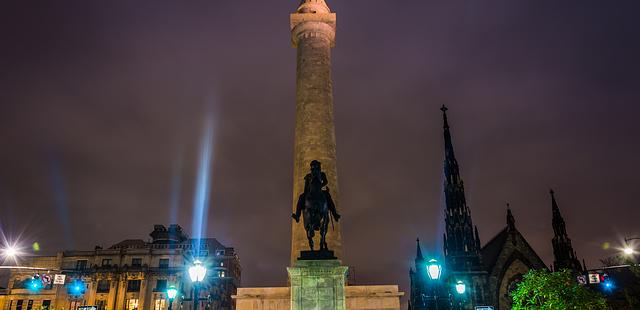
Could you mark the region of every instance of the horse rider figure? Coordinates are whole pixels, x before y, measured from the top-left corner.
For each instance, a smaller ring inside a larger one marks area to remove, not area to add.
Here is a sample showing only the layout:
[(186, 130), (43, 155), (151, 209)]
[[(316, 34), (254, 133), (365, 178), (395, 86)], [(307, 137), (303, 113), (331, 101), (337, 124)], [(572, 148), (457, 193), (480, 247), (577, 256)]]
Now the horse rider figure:
[(327, 178), (325, 173), (321, 171), (321, 164), (318, 160), (313, 160), (310, 164), (311, 172), (304, 177), (305, 182), (304, 191), (299, 197), (296, 208), (296, 212), (292, 214), (292, 218), (298, 222), (300, 218), (301, 214), (305, 207), (305, 200), (307, 195), (310, 191), (310, 183), (313, 181), (317, 181), (321, 182), (321, 187), (326, 187), (327, 188), (322, 190), (326, 198), (329, 210), (335, 221), (338, 222), (341, 216), (337, 212), (336, 207), (330, 195), (329, 188), (325, 186), (328, 184)]

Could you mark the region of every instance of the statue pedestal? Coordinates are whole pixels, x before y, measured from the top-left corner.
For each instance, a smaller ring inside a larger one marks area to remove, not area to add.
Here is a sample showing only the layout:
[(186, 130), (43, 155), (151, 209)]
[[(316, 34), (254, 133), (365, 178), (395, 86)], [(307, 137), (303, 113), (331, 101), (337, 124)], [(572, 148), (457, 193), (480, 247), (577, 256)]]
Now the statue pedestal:
[(294, 266), (287, 268), (289, 276), (291, 288), (291, 310), (346, 310), (345, 295), (345, 289), (346, 275), (348, 267), (342, 266), (340, 261), (336, 259), (328, 260), (298, 260)]

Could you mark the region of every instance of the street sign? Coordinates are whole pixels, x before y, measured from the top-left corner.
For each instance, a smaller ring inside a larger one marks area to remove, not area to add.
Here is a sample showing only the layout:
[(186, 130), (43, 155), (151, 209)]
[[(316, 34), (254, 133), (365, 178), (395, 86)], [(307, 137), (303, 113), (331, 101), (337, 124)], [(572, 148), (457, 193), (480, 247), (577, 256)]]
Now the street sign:
[(97, 307), (95, 306), (79, 306), (78, 305), (77, 310), (97, 310)]
[(60, 274), (55, 274), (54, 277), (53, 284), (59, 284), (64, 285), (65, 283), (66, 275)]
[(494, 310), (494, 307), (492, 306), (477, 306), (476, 305), (475, 310)]
[(578, 274), (577, 279), (578, 284), (582, 285), (586, 285), (587, 283), (587, 277), (584, 275), (579, 275)]
[(590, 273), (588, 274), (589, 280), (589, 284), (599, 284), (601, 282), (600, 279), (600, 275), (597, 273)]

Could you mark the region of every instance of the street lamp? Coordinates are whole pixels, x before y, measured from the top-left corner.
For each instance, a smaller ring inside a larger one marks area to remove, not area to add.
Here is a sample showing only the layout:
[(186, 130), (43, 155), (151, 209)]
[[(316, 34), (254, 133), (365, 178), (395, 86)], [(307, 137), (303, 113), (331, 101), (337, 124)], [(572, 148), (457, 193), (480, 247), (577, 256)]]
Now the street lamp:
[(193, 301), (194, 303), (193, 310), (197, 310), (199, 298), (198, 289), (199, 289), (199, 285), (204, 279), (206, 275), (207, 269), (202, 264), (199, 260), (194, 260), (194, 265), (189, 268), (188, 272), (191, 279), (194, 284), (194, 296)]
[(461, 295), (463, 295), (464, 294), (466, 290), (466, 286), (464, 282), (461, 281), (457, 281), (456, 286), (455, 284), (456, 292)]
[(7, 257), (8, 258), (14, 258), (18, 255), (18, 251), (15, 247), (11, 246), (9, 246), (4, 249), (3, 250), (3, 255)]
[(172, 310), (172, 305), (175, 298), (177, 294), (177, 289), (174, 287), (176, 286), (170, 286), (167, 290), (167, 294), (169, 301), (169, 303), (168, 310)]
[(633, 240), (640, 240), (640, 237), (629, 237), (631, 238), (625, 237), (624, 239), (625, 243), (625, 247), (623, 250), (624, 254), (630, 256), (636, 253), (634, 249), (630, 244), (629, 242)]
[(427, 267), (427, 271), (430, 279), (433, 280), (439, 280), (441, 275), (442, 270), (442, 266), (434, 259), (431, 259), (428, 263)]
[(438, 262), (436, 259), (430, 259), (426, 267), (427, 269), (427, 273), (430, 279), (435, 282), (433, 286), (433, 299), (435, 307), (436, 310), (438, 309), (438, 292), (437, 287), (439, 283), (438, 282), (440, 279), (442, 271), (442, 267)]

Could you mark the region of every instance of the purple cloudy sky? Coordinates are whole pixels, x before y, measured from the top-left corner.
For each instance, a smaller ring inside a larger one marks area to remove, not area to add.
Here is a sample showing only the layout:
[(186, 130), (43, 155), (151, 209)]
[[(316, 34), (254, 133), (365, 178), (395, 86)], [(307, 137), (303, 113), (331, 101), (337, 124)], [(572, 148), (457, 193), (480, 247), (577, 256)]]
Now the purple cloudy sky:
[[(591, 266), (615, 251), (601, 248), (605, 241), (618, 246), (623, 235), (640, 234), (638, 201), (640, 158), (640, 27), (637, 16), (639, 1), (513, 1), (335, 0), (328, 3), (338, 15), (337, 46), (334, 50), (334, 88), (345, 262), (354, 267), (358, 284), (398, 283), (407, 291), (409, 267), (415, 253), (415, 238), (419, 236), (429, 254), (439, 249), (442, 230), (442, 141), (440, 105), (449, 105), (453, 137), (474, 221), (484, 243), (505, 226), (505, 203), (510, 201), (519, 229), (548, 265), (552, 262), (549, 187), (554, 187), (576, 251)], [(296, 9), (297, 1), (127, 1), (5, 2), (0, 10), (0, 220), (4, 234), (14, 237), (24, 230), (23, 243), (39, 242), (44, 254), (67, 248), (92, 249), (95, 244), (107, 246), (127, 238), (146, 238), (155, 223), (177, 222), (190, 231), (200, 141), (205, 114), (213, 113), (214, 132), (211, 195), (207, 234), (238, 250), (242, 262), (244, 286), (285, 285), (289, 254), (292, 160), (295, 99), (295, 52), (290, 43), (287, 14)], [(180, 210), (172, 211), (172, 197), (177, 199)]]

